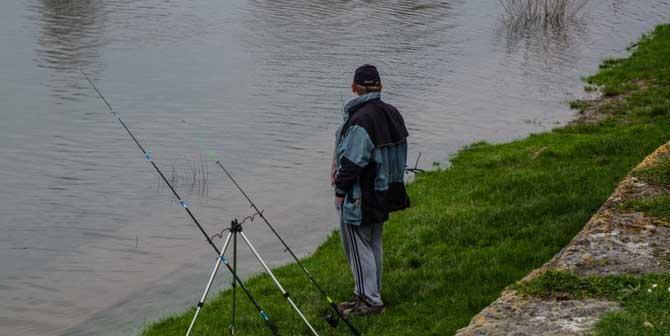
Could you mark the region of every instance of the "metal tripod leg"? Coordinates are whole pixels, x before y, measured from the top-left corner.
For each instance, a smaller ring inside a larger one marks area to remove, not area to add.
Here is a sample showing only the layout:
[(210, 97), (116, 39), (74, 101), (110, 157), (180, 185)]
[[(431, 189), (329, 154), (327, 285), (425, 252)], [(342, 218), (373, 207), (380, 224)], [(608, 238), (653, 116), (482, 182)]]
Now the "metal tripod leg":
[(289, 303), (301, 318), (310, 330), (315, 336), (319, 335), (311, 325), (303, 314), (293, 301), (290, 296), (288, 292), (286, 292), (273, 273), (258, 253), (251, 243), (243, 231), (238, 232), (242, 237), (254, 255), (258, 260), (269, 275), (277, 287)]
[(237, 284), (235, 280), (235, 276), (237, 275), (237, 235), (242, 226), (235, 224), (231, 224), (231, 230), (233, 245), (233, 267), (232, 296), (232, 313), (231, 324), (229, 327), (229, 331), (231, 335), (235, 335), (236, 319), (236, 288)]
[(214, 279), (219, 269), (221, 264), (224, 257), (224, 254), (228, 246), (231, 239), (232, 233), (229, 233), (225, 241), (224, 245), (216, 262), (205, 289), (203, 294), (200, 300), (197, 305), (195, 313), (190, 325), (185, 336), (189, 336), (195, 323), (199, 313), (210, 290)]

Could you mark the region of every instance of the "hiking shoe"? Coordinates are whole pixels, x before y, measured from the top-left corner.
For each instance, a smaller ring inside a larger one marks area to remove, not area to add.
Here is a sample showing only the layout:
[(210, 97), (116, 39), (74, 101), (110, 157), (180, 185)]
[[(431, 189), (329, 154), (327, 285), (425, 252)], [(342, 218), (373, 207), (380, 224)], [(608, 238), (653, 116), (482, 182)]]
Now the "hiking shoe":
[(347, 310), (343, 311), (344, 316), (361, 316), (381, 314), (385, 311), (385, 307), (383, 304), (377, 306), (369, 304), (365, 299), (359, 301), (357, 305)]
[(363, 300), (362, 298), (354, 294), (349, 300), (339, 303), (337, 305), (338, 310), (341, 312), (354, 308), (359, 302), (359, 301)]

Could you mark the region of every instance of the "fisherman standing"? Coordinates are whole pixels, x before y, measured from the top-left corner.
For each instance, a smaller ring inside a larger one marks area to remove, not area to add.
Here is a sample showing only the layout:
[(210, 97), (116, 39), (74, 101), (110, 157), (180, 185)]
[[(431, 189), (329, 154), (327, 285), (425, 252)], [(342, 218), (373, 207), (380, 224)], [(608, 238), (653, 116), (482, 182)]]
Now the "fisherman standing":
[(382, 241), (383, 224), (389, 217), (389, 213), (409, 207), (410, 202), (404, 186), (404, 174), (406, 166), (408, 133), (402, 117), (396, 108), (382, 101), (381, 96), (382, 85), (378, 71), (374, 66), (366, 64), (356, 69), (351, 89), (358, 96), (344, 106), (344, 122), (337, 132), (335, 154), (330, 182), (335, 186), (336, 205), (340, 213), (340, 232), (343, 245), (355, 283), (354, 294), (350, 300), (338, 304), (338, 308), (346, 315), (366, 315), (383, 313), (384, 306), (381, 295), (383, 254)]

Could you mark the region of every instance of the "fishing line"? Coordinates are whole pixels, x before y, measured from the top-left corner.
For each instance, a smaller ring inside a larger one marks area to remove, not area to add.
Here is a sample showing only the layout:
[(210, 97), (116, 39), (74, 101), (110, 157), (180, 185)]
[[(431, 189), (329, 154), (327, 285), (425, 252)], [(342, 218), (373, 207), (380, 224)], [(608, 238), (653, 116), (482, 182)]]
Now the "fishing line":
[(268, 328), (272, 331), (273, 335), (279, 335), (277, 328), (269, 318), (268, 314), (264, 311), (254, 298), (250, 292), (229, 264), (227, 259), (221, 253), (219, 249), (215, 244), (189, 208), (187, 202), (183, 200), (152, 158), (149, 152), (145, 149), (118, 114), (89, 77), (84, 71), (79, 70), (96, 92), (98, 96), (105, 104), (110, 112), (120, 123), (144, 155), (145, 158), (152, 166), (169, 188), (173, 194), (203, 235), (204, 235), (207, 241), (221, 259), (223, 263), (233, 276), (235, 281), (245, 293), (257, 310)]

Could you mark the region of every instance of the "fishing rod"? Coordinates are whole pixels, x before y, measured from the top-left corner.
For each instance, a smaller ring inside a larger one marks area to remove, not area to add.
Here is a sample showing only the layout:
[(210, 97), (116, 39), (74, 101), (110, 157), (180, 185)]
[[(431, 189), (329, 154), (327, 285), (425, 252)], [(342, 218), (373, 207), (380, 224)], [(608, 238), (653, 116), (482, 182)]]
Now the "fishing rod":
[(416, 160), (414, 168), (406, 168), (406, 172), (409, 173), (415, 173), (413, 174), (424, 173), (425, 171), (425, 170), (418, 168), (419, 161), (421, 157), (422, 153), (420, 151), (419, 153)]
[[(219, 166), (240, 192), (244, 196), (256, 213), (254, 216), (258, 215), (279, 240), (285, 248), (285, 251), (289, 253), (308, 278), (325, 298), (337, 315), (349, 328), (352, 334), (357, 336), (361, 335), (350, 320), (345, 317), (342, 312), (338, 309), (336, 304), (325, 291), (303, 264), (271, 224), (262, 211), (256, 205), (220, 161), (216, 160), (216, 165)], [(331, 326), (336, 327), (337, 325), (337, 319), (328, 316), (326, 319)]]
[[(274, 336), (279, 336), (278, 329), (269, 318), (268, 314), (264, 311), (238, 276), (236, 271), (229, 265), (228, 261), (215, 244), (189, 208), (187, 203), (183, 200), (152, 158), (150, 154), (145, 149), (118, 114), (89, 77), (84, 71), (80, 70), (83, 76), (84, 76), (111, 113), (115, 117), (142, 152), (145, 158), (153, 167), (167, 185), (173, 194), (206, 239), (209, 244), (215, 251), (228, 270), (232, 273), (234, 280), (241, 288), (258, 311), (261, 317)], [(198, 306), (203, 304), (199, 301)]]

